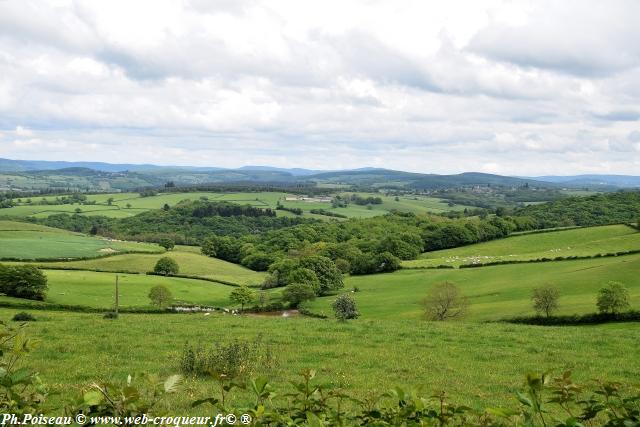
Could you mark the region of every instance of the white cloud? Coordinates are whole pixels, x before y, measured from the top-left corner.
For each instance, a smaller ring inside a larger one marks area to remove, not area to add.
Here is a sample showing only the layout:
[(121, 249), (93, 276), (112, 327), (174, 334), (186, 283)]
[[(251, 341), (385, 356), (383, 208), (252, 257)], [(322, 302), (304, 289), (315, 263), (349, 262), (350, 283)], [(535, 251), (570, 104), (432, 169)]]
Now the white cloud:
[(0, 2), (0, 130), (17, 138), (0, 146), (3, 157), (233, 166), (263, 164), (325, 168), (376, 166), (440, 173), (476, 170), (513, 174), (597, 172), (637, 173), (640, 106), (640, 52), (636, 2), (554, 1), (455, 1), (446, 3), (369, 1), (308, 3), (292, 0), (215, 2), (166, 0), (97, 2), (88, 0), (45, 2), (11, 0)]
[(22, 126), (17, 126), (15, 129), (15, 134), (20, 137), (29, 137), (33, 135), (33, 132), (28, 129), (27, 129)]

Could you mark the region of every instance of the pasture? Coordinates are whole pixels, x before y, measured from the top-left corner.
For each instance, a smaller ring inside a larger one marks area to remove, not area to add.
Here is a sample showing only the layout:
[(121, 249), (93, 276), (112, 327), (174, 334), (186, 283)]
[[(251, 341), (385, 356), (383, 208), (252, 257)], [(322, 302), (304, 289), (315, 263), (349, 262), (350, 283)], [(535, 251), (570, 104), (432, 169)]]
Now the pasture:
[(31, 224), (9, 221), (0, 221), (0, 259), (15, 259), (34, 260), (46, 258), (71, 258), (98, 257), (118, 252), (139, 251), (153, 253), (158, 253), (164, 250), (157, 245), (133, 242), (114, 241), (98, 237), (94, 237), (53, 228)]
[[(31, 217), (42, 218), (61, 213), (73, 214), (78, 210), (80, 215), (93, 216), (100, 215), (115, 218), (129, 217), (148, 210), (161, 208), (166, 204), (172, 206), (183, 200), (193, 200), (204, 199), (212, 201), (227, 201), (240, 204), (247, 204), (257, 207), (275, 209), (279, 201), (285, 208), (299, 208), (303, 210), (303, 216), (327, 220), (327, 216), (309, 213), (313, 209), (323, 209), (351, 217), (365, 218), (385, 214), (393, 210), (408, 212), (425, 212), (440, 213), (452, 210), (463, 210), (466, 206), (452, 205), (441, 199), (423, 196), (401, 196), (397, 198), (377, 193), (356, 193), (363, 197), (379, 197), (383, 200), (382, 204), (363, 206), (352, 203), (345, 208), (332, 208), (331, 203), (293, 200), (286, 201), (286, 198), (294, 196), (281, 192), (247, 192), (225, 193), (203, 192), (186, 192), (182, 193), (163, 193), (153, 196), (143, 197), (137, 193), (108, 193), (87, 195), (87, 200), (96, 204), (41, 205), (37, 202), (55, 200), (55, 196), (32, 198), (31, 203), (27, 203), (27, 198), (17, 200), (18, 205), (10, 208), (2, 209), (2, 215), (13, 217)], [(276, 212), (280, 216), (294, 216), (289, 211), (280, 210)], [(353, 193), (336, 193), (345, 196)]]
[[(220, 307), (230, 305), (229, 295), (233, 287), (217, 283), (192, 279), (139, 274), (118, 274), (119, 282), (120, 307), (129, 307), (142, 308), (151, 306), (148, 296), (150, 289), (157, 285), (165, 285), (172, 293), (176, 304), (193, 304)], [(61, 304), (106, 309), (112, 308), (114, 304), (114, 294), (116, 273), (109, 273), (85, 271), (53, 270), (43, 270), (48, 280), (49, 290), (44, 303)], [(13, 301), (26, 301), (8, 297), (0, 296), (0, 300)]]
[[(148, 372), (164, 377), (179, 372), (179, 357), (185, 342), (206, 346), (241, 339), (255, 340), (259, 336), (272, 347), (276, 363), (269, 367), (258, 367), (253, 376), (266, 375), (286, 389), (289, 380), (299, 380), (298, 373), (305, 368), (317, 369), (318, 380), (346, 389), (363, 398), (371, 392), (383, 392), (398, 384), (407, 389), (421, 388), (426, 396), (445, 389), (456, 403), (481, 408), (487, 405), (513, 405), (515, 391), (521, 389), (525, 372), (553, 370), (556, 375), (567, 369), (573, 370), (576, 381), (603, 378), (626, 381), (640, 377), (640, 361), (630, 351), (640, 340), (640, 323), (612, 324), (589, 327), (540, 327), (500, 324), (460, 323), (429, 323), (418, 320), (387, 319), (383, 320), (361, 319), (347, 323), (309, 318), (285, 318), (191, 314), (160, 315), (140, 314), (124, 314), (116, 321), (104, 319), (98, 314), (32, 311), (39, 321), (29, 324), (30, 333), (41, 341), (27, 361), (53, 390), (63, 395), (50, 397), (50, 402), (61, 401), (80, 392), (81, 387), (98, 379), (123, 383), (129, 374)], [(202, 414), (202, 409), (190, 409), (193, 400), (217, 393), (218, 384), (209, 379), (186, 378), (182, 392), (172, 396), (158, 408), (176, 414)], [(234, 390), (231, 399), (249, 402), (247, 392)], [(8, 319), (18, 310), (0, 309), (0, 319)]]
[(242, 266), (218, 259), (200, 255), (198, 247), (178, 246), (171, 251), (161, 254), (125, 254), (96, 259), (59, 263), (37, 263), (44, 268), (48, 266), (73, 268), (77, 269), (119, 272), (129, 272), (144, 273), (152, 271), (158, 259), (165, 256), (173, 258), (178, 264), (180, 268), (180, 274), (203, 277), (209, 279), (220, 280), (233, 283), (254, 286), (260, 285), (264, 280), (266, 273), (252, 271)]
[(511, 237), (451, 249), (428, 252), (421, 255), (419, 259), (402, 262), (404, 267), (424, 267), (440, 265), (458, 266), (462, 264), (468, 264), (515, 260), (529, 260), (541, 258), (548, 258), (576, 256), (587, 256), (640, 249), (640, 232), (623, 224), (606, 226), (583, 228), (531, 234), (516, 235)]
[[(419, 319), (422, 314), (421, 302), (432, 285), (448, 281), (456, 284), (468, 299), (470, 304), (468, 320), (477, 321), (493, 320), (520, 315), (534, 315), (530, 300), (532, 289), (547, 284), (553, 284), (560, 289), (559, 314), (587, 313), (596, 311), (595, 303), (597, 291), (609, 281), (620, 281), (629, 288), (632, 306), (638, 308), (640, 304), (640, 254), (615, 257), (569, 261), (504, 265), (462, 269), (401, 270), (395, 273), (348, 277), (345, 282), (345, 291), (349, 292), (354, 287), (360, 288), (359, 292), (352, 293), (363, 318), (388, 319), (400, 318)], [(307, 305), (314, 312), (328, 314), (332, 313), (330, 305), (335, 297), (323, 297)]]

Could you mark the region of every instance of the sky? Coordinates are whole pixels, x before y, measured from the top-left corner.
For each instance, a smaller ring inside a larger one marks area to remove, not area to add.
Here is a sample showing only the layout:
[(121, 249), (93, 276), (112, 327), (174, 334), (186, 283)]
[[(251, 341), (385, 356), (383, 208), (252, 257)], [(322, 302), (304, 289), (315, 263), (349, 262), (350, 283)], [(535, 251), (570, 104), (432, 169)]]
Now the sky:
[(368, 166), (428, 173), (484, 172), (511, 175), (640, 174), (640, 2), (633, 0), (468, 1), (248, 0), (0, 0), (0, 157), (16, 159), (88, 161), (231, 167), (258, 165), (320, 169), (348, 169)]

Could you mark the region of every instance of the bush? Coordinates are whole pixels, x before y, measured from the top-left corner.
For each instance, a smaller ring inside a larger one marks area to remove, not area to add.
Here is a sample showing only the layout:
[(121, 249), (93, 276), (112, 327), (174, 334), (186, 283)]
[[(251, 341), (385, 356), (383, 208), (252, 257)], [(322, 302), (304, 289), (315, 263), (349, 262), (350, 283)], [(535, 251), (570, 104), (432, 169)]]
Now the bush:
[(349, 319), (354, 319), (358, 318), (360, 314), (357, 309), (355, 301), (350, 295), (346, 294), (341, 294), (332, 304), (332, 305), (336, 318), (341, 321), (345, 321)]
[(629, 297), (629, 291), (623, 284), (611, 281), (604, 287), (600, 289), (597, 299), (597, 305), (599, 312), (615, 314), (630, 308)]
[(273, 255), (262, 252), (255, 252), (249, 255), (248, 255), (242, 259), (241, 264), (246, 267), (252, 270), (257, 271), (267, 271), (269, 267), (276, 259)]
[(173, 297), (171, 293), (167, 287), (163, 285), (157, 285), (152, 287), (148, 295), (149, 299), (150, 299), (152, 304), (160, 308), (164, 308), (171, 304)]
[(545, 317), (547, 316), (533, 316), (515, 317), (502, 320), (508, 323), (548, 326), (581, 325), (586, 325), (607, 323), (614, 322), (636, 322), (640, 321), (640, 311), (635, 311), (631, 310), (623, 313), (590, 313), (582, 315), (560, 315)]
[(195, 376), (210, 376), (219, 377), (223, 375), (230, 380), (245, 377), (253, 372), (256, 367), (271, 367), (274, 363), (274, 357), (270, 347), (263, 342), (260, 336), (252, 340), (237, 340), (227, 343), (218, 343), (208, 348), (194, 346), (186, 344), (180, 358), (180, 369), (184, 375)]
[(114, 312), (106, 312), (103, 316), (104, 319), (118, 319), (119, 316), (118, 313)]
[(9, 296), (35, 300), (44, 300), (48, 289), (47, 280), (46, 276), (37, 268), (29, 265), (21, 266), (6, 266), (0, 265), (0, 291)]
[(179, 266), (175, 260), (169, 257), (161, 257), (157, 262), (154, 268), (154, 273), (162, 274), (166, 276), (172, 274), (178, 274), (179, 270)]
[(429, 320), (445, 321), (445, 320), (461, 318), (465, 316), (468, 308), (468, 302), (455, 284), (448, 282), (444, 282), (433, 287), (423, 302), (425, 317)]
[(12, 319), (14, 321), (24, 322), (31, 321), (36, 321), (35, 317), (29, 313), (25, 312), (19, 312), (14, 315)]
[(163, 238), (159, 240), (158, 244), (166, 250), (168, 251), (172, 250), (175, 246), (175, 241), (169, 238)]
[(303, 283), (292, 283), (285, 288), (282, 294), (282, 300), (290, 304), (288, 305), (293, 308), (297, 308), (300, 304), (306, 301), (315, 299), (316, 293), (314, 289), (311, 285)]

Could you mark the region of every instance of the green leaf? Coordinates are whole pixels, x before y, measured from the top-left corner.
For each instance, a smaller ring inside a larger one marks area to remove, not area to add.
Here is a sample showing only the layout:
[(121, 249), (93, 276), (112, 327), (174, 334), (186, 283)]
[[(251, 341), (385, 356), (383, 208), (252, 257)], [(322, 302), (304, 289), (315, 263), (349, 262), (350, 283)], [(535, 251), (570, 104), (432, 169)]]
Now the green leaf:
[(191, 407), (194, 408), (201, 405), (205, 403), (208, 403), (214, 406), (217, 404), (218, 404), (219, 400), (215, 398), (204, 398), (206, 399), (197, 400), (192, 403)]
[(30, 378), (32, 374), (30, 370), (26, 368), (21, 368), (17, 370), (11, 375), (11, 382), (14, 384), (21, 384), (19, 383), (29, 382), (26, 380), (30, 380)]
[(533, 405), (532, 401), (526, 396), (520, 392), (516, 392), (517, 398), (522, 404), (528, 406), (528, 407), (532, 407)]
[(104, 397), (99, 391), (95, 390), (91, 390), (84, 393), (83, 397), (84, 403), (85, 404), (89, 406), (97, 406), (103, 401)]

